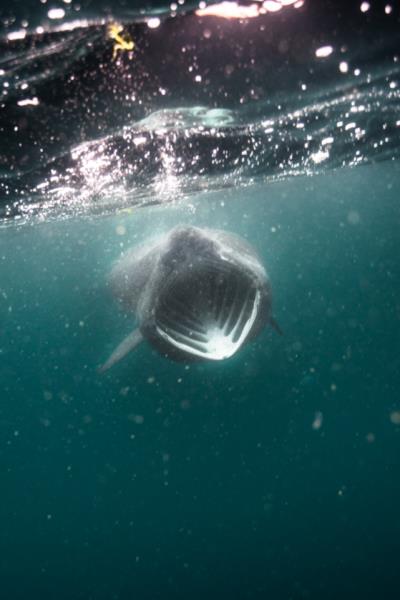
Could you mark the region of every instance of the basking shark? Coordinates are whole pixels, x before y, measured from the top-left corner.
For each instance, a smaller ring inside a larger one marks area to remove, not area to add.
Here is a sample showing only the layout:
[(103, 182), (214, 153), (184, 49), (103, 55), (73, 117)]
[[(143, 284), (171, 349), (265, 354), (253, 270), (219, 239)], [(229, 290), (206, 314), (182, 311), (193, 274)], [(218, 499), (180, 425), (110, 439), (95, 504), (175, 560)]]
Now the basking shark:
[(254, 250), (246, 241), (235, 234), (220, 230), (179, 225), (165, 234), (130, 249), (117, 262), (111, 271), (109, 283), (114, 294), (125, 310), (134, 314), (137, 321), (137, 328), (128, 335), (100, 368), (101, 372), (106, 371), (132, 350), (144, 339), (163, 355), (177, 361), (220, 360), (231, 357), (246, 343), (257, 335), (269, 323), (281, 332), (272, 317), (271, 288), (267, 274)]

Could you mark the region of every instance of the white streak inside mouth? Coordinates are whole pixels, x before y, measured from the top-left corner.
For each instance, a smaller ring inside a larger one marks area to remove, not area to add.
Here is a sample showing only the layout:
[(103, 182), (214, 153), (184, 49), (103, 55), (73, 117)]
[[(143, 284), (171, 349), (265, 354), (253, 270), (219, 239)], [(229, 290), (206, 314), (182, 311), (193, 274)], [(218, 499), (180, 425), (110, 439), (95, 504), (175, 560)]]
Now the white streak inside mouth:
[(177, 349), (194, 356), (211, 360), (222, 360), (230, 357), (236, 353), (248, 336), (256, 319), (260, 307), (261, 293), (247, 278), (231, 274), (223, 273), (222, 280), (217, 280), (222, 274), (215, 270), (214, 277), (205, 284), (203, 288), (199, 285), (199, 293), (186, 300), (184, 294), (172, 293), (167, 295), (156, 320), (156, 330), (160, 337)]

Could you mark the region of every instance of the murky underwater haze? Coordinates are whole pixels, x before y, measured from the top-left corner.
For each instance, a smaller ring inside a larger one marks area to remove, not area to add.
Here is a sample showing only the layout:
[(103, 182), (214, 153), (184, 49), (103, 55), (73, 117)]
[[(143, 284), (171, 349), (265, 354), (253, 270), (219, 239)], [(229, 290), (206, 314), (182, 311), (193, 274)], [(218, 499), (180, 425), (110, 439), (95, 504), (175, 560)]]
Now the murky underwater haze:
[[(138, 48), (131, 57), (122, 52), (114, 62), (102, 7), (81, 9), (87, 24), (60, 32), (60, 23), (71, 23), (69, 4), (64, 18), (51, 23), (31, 11), (32, 28), (23, 38), (9, 39), (10, 33), (21, 30), (20, 20), (5, 26), (0, 57), (1, 110), (0, 361), (0, 565), (4, 598), (101, 599), (211, 597), (304, 599), (308, 598), (397, 598), (400, 407), (399, 395), (400, 237), (399, 191), (398, 6), (371, 2), (365, 13), (358, 5), (316, 7), (307, 2), (244, 20), (202, 16), (184, 7), (172, 18), (168, 9), (137, 15), (124, 25)], [(178, 223), (221, 228), (243, 235), (258, 250), (272, 283), (275, 316), (285, 334), (282, 338), (270, 327), (228, 361), (188, 365), (169, 362), (144, 343), (106, 374), (98, 375), (97, 368), (135, 324), (118, 308), (105, 282), (111, 266), (125, 249)], [(158, 27), (148, 27), (149, 18), (160, 18)]]

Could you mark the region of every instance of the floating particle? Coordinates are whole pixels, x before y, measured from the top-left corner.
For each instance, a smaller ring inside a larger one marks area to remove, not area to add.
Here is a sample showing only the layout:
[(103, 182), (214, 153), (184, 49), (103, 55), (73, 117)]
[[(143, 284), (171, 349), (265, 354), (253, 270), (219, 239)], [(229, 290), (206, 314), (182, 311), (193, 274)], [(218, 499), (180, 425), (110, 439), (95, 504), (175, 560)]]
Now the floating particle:
[(349, 212), (347, 216), (347, 220), (350, 224), (354, 225), (359, 224), (360, 220), (360, 216), (358, 212), (354, 210), (353, 210)]
[(314, 416), (314, 419), (312, 425), (312, 429), (314, 430), (318, 430), (322, 427), (323, 421), (323, 416), (322, 412), (318, 411), (317, 411)]
[(339, 65), (339, 69), (341, 73), (347, 73), (349, 69), (348, 63), (345, 61), (341, 61)]
[(126, 227), (123, 225), (119, 225), (116, 227), (116, 231), (117, 235), (122, 236), (126, 234)]
[(144, 416), (141, 415), (131, 414), (129, 416), (128, 414), (128, 419), (136, 424), (140, 425), (144, 423)]
[(366, 439), (368, 443), (372, 443), (375, 442), (375, 434), (371, 432), (370, 432), (366, 435)]
[(392, 411), (392, 413), (390, 415), (390, 421), (395, 425), (400, 425), (400, 411)]
[(362, 2), (360, 6), (360, 8), (361, 12), (365, 13), (366, 12), (370, 9), (370, 3), (368, 2)]

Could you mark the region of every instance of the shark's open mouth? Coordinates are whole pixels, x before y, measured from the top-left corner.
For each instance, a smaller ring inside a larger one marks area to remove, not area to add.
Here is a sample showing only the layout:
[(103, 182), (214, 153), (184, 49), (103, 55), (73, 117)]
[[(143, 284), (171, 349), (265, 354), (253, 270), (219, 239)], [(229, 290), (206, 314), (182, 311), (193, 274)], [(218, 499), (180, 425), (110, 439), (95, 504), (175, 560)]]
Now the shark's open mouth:
[(155, 314), (155, 330), (162, 339), (179, 351), (204, 359), (219, 360), (231, 357), (242, 345), (251, 332), (259, 311), (261, 300), (261, 293), (251, 276), (226, 261), (215, 261), (211, 259), (200, 263), (192, 268), (192, 272), (167, 284), (159, 298)]

